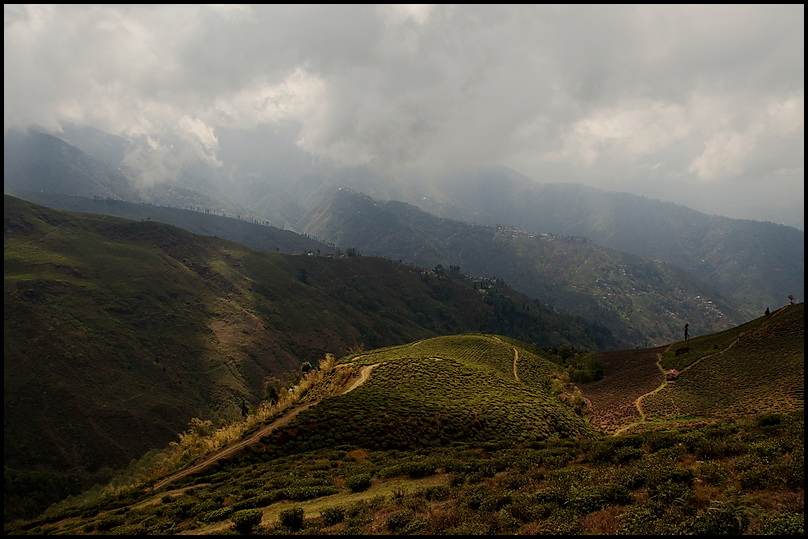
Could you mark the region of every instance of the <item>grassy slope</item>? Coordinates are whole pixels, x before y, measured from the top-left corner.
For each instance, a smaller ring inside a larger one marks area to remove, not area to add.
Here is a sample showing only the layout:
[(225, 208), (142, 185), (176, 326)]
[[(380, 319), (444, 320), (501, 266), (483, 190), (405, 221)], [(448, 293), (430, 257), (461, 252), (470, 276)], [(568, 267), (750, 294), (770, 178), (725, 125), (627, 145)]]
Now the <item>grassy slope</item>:
[[(686, 418), (718, 419), (760, 413), (785, 411), (804, 408), (804, 303), (786, 306), (772, 313), (731, 329), (656, 348), (608, 352), (600, 354), (606, 366), (603, 380), (580, 386), (592, 405), (594, 425), (606, 432), (615, 432), (630, 426), (636, 428), (646, 423)], [(663, 372), (670, 369), (679, 370), (681, 374), (677, 380), (667, 383)]]
[[(7, 531), (41, 533), (233, 533), (233, 524), (247, 511), (257, 509), (264, 533), (289, 533), (295, 530), (281, 524), (292, 510), (304, 510), (303, 533), (560, 534), (635, 534), (658, 535), (697, 534), (800, 534), (804, 526), (803, 402), (795, 399), (792, 412), (774, 412), (769, 402), (748, 400), (749, 385), (720, 387), (718, 404), (745, 402), (743, 408), (725, 406), (706, 424), (678, 426), (667, 417), (648, 418), (646, 428), (630, 435), (601, 437), (544, 389), (560, 368), (512, 341), (491, 335), (465, 335), (433, 338), (344, 357), (338, 370), (376, 365), (365, 384), (343, 396), (327, 398), (298, 416), (294, 423), (241, 455), (158, 494), (137, 486), (75, 506), (64, 505), (47, 517)], [(696, 367), (718, 356), (730, 363), (737, 378), (757, 379), (762, 392), (771, 387), (757, 365), (736, 361), (756, 346), (776, 371), (804, 348), (804, 306), (798, 303), (728, 332), (691, 340), (691, 370), (684, 364), (680, 381), (694, 373), (690, 389), (710, 395), (714, 380), (695, 374)], [(683, 359), (660, 348), (609, 353), (604, 387), (627, 402), (634, 402), (636, 377), (651, 356)], [(792, 389), (804, 373), (800, 363), (785, 382)], [(366, 487), (351, 487), (363, 476)], [(663, 372), (654, 364), (655, 377), (658, 382)], [(726, 419), (740, 413), (744, 420)], [(690, 415), (675, 418), (692, 422)]]
[(271, 451), (293, 452), (322, 447), (338, 447), (345, 444), (373, 449), (425, 447), (463, 441), (490, 442), (494, 441), (513, 442), (545, 439), (552, 436), (571, 437), (591, 436), (595, 433), (586, 422), (560, 403), (550, 392), (552, 374), (559, 370), (549, 361), (519, 349), (518, 371), (523, 373), (522, 381), (515, 379), (513, 364), (516, 348), (495, 337), (480, 334), (434, 338), (412, 344), (369, 352), (349, 359), (351, 365), (375, 365), (369, 381), (347, 395), (331, 398), (300, 415), (295, 425), (277, 432), (265, 440)]
[(11, 191), (11, 195), (38, 204), (60, 210), (113, 216), (135, 220), (149, 220), (173, 225), (193, 233), (219, 237), (259, 250), (294, 254), (308, 252), (330, 253), (337, 250), (313, 239), (263, 223), (250, 221), (248, 216), (243, 216), (239, 219), (198, 211), (111, 199), (90, 198), (43, 192)]
[(134, 222), (107, 216), (58, 212), (5, 196), (4, 207), (4, 447), (6, 466), (23, 474), (18, 491), (32, 492), (31, 481), (41, 482), (44, 492), (63, 493), (51, 483), (59, 476), (62, 484), (73, 485), (82, 473), (104, 473), (174, 439), (192, 417), (234, 419), (261, 400), (264, 376), (298, 372), (302, 362), (317, 363), (327, 353), (344, 354), (351, 348), (388, 346), (446, 333), (496, 329), (518, 337), (556, 345), (568, 342), (588, 346), (613, 343), (605, 333), (590, 333), (583, 325), (545, 310), (520, 311), (509, 299), (476, 291), (472, 282), (451, 274), (442, 279), (411, 266), (373, 257), (332, 258), (259, 252), (220, 239), (198, 236), (155, 222)]
[(713, 417), (731, 417), (756, 413), (800, 409), (804, 407), (804, 347), (795, 346), (796, 342), (804, 341), (804, 303), (787, 306), (732, 330), (692, 339), (686, 344), (691, 351), (675, 356), (676, 345), (672, 345), (663, 355), (662, 366), (679, 369), (682, 373), (677, 380), (642, 402), (645, 410), (651, 420), (680, 416)]

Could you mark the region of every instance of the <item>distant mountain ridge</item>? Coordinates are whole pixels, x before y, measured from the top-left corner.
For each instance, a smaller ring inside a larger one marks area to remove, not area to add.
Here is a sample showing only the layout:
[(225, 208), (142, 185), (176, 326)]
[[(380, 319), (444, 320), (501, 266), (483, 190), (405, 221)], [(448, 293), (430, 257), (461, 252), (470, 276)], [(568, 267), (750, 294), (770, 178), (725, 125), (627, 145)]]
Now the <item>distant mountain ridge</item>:
[(36, 192), (9, 190), (7, 194), (41, 205), (68, 211), (108, 215), (135, 220), (147, 220), (173, 225), (193, 233), (223, 238), (259, 250), (292, 254), (310, 253), (317, 254), (329, 254), (338, 251), (335, 247), (297, 233), (272, 226), (267, 222), (260, 223), (237, 216), (230, 217), (214, 213), (208, 208), (190, 210), (152, 204), (129, 202), (122, 200), (80, 197), (48, 192)]
[[(127, 194), (114, 189), (98, 189), (112, 198), (183, 208), (213, 208), (221, 214), (249, 216), (304, 232), (309, 216), (340, 184), (381, 200), (406, 202), (433, 214), (470, 223), (510, 227), (530, 233), (562, 237), (569, 236), (589, 238), (595, 244), (674, 265), (710, 285), (722, 296), (737, 303), (733, 308), (747, 318), (782, 304), (790, 294), (800, 299), (804, 293), (804, 232), (780, 225), (708, 216), (682, 206), (570, 184), (539, 184), (503, 167), (473, 170), (448, 178), (413, 177), (401, 185), (368, 167), (334, 169), (275, 156), (257, 156), (241, 171), (248, 186), (219, 177), (224, 172), (198, 167), (183, 177), (184, 185), (156, 184)], [(71, 136), (108, 163), (85, 156), (87, 174), (72, 174), (70, 184), (57, 176), (60, 169), (77, 170), (77, 166), (60, 164), (65, 154), (75, 154), (77, 150), (49, 135), (36, 134), (14, 140), (7, 135), (4, 162), (6, 192), (30, 190), (32, 185), (67, 194), (77, 194), (73, 182), (81, 184), (80, 193), (92, 193), (100, 170), (106, 165), (113, 184), (118, 185), (123, 169), (110, 164), (121, 160), (126, 142), (113, 137), (107, 141), (102, 132), (75, 132)], [(222, 152), (231, 157), (245, 152), (225, 143)], [(347, 247), (309, 230), (308, 234), (339, 248)], [(645, 326), (631, 337), (643, 342), (651, 331)], [(217, 184), (235, 186), (225, 195), (215, 191)], [(270, 168), (278, 158), (285, 164), (283, 171)], [(45, 175), (39, 173), (43, 163), (49, 163)], [(500, 268), (492, 268), (490, 274), (501, 274)], [(258, 151), (260, 141), (255, 141), (254, 151)], [(708, 324), (704, 330), (719, 329)], [(204, 185), (205, 194), (195, 189)]]
[(415, 205), (437, 215), (487, 224), (507, 224), (527, 231), (587, 237), (597, 244), (672, 264), (715, 286), (718, 291), (758, 312), (783, 303), (789, 294), (804, 298), (804, 231), (778, 224), (707, 215), (680, 205), (624, 193), (613, 193), (575, 184), (539, 184), (512, 171), (500, 168), (488, 168), (464, 176), (452, 182), (440, 182), (433, 195), (412, 201)]
[(686, 322), (703, 332), (711, 332), (740, 324), (752, 315), (734, 302), (721, 297), (715, 290), (675, 267), (596, 245), (584, 237), (559, 237), (547, 234), (530, 233), (509, 227), (476, 225), (434, 216), (408, 204), (394, 201), (377, 201), (365, 195), (345, 189), (337, 189), (332, 197), (311, 211), (298, 223), (301, 229), (326, 241), (342, 245), (350, 245), (367, 254), (399, 259), (426, 267), (455, 265), (470, 275), (496, 276), (522, 292), (545, 303), (605, 325), (623, 340), (640, 345), (655, 345), (678, 338)]

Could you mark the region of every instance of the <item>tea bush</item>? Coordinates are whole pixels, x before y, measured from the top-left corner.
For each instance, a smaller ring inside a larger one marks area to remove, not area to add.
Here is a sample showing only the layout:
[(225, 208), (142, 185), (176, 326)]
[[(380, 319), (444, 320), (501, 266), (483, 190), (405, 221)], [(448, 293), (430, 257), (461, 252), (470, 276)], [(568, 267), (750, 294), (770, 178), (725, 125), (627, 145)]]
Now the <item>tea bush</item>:
[(741, 535), (745, 532), (750, 520), (747, 509), (739, 506), (732, 502), (727, 503), (719, 502), (714, 502), (704, 511), (700, 512), (685, 519), (680, 528), (680, 534), (687, 535)]
[(210, 511), (200, 514), (197, 518), (198, 521), (204, 523), (218, 522), (227, 518), (235, 511), (231, 505), (227, 507), (222, 507), (222, 508)]
[(328, 525), (334, 525), (344, 521), (346, 512), (344, 507), (340, 506), (334, 506), (325, 508), (321, 511), (321, 515), (324, 521)]
[(247, 509), (234, 512), (231, 519), (234, 525), (235, 531), (243, 535), (251, 534), (255, 527), (259, 525), (262, 519), (263, 513), (261, 509)]
[(335, 494), (339, 493), (339, 489), (332, 486), (309, 486), (307, 487), (292, 487), (284, 489), (283, 493), (287, 499), (294, 501), (302, 501)]
[(352, 492), (361, 492), (366, 490), (370, 487), (372, 483), (372, 479), (370, 474), (357, 474), (359, 475), (352, 476), (345, 479), (345, 486)]
[(624, 505), (630, 503), (632, 497), (630, 492), (626, 487), (616, 484), (611, 484), (607, 485), (597, 485), (583, 489), (577, 492), (575, 496), (567, 502), (568, 507), (577, 512), (585, 514), (593, 512), (602, 509), (611, 505)]
[(796, 536), (804, 536), (804, 514), (800, 513), (781, 513), (766, 517), (757, 531), (758, 534), (763, 535)]
[(413, 513), (406, 511), (391, 514), (385, 521), (385, 528), (394, 533), (400, 531), (413, 521), (414, 516)]
[(280, 512), (279, 519), (281, 525), (290, 530), (295, 531), (299, 530), (302, 528), (304, 520), (304, 509), (299, 507), (293, 508), (285, 509)]

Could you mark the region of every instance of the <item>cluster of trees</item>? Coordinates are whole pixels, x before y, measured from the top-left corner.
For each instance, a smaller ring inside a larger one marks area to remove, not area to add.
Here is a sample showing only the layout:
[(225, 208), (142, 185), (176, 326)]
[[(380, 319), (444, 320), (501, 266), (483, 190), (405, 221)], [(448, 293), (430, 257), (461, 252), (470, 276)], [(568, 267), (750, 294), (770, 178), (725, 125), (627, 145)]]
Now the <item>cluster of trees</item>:
[(553, 347), (549, 346), (540, 348), (542, 355), (555, 363), (565, 367), (569, 375), (570, 382), (577, 383), (586, 383), (596, 381), (602, 379), (604, 371), (604, 365), (597, 354), (593, 353), (588, 350), (576, 348), (567, 344), (557, 347)]

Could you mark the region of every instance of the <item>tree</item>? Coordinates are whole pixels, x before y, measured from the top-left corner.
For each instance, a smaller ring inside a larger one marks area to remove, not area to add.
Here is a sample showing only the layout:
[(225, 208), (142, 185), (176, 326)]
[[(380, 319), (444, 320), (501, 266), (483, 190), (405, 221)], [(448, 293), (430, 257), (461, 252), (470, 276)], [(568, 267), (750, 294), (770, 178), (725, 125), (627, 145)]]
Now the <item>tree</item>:
[(277, 377), (271, 376), (267, 376), (264, 380), (264, 399), (274, 404), (279, 398), (281, 389), (283, 388), (283, 383)]

